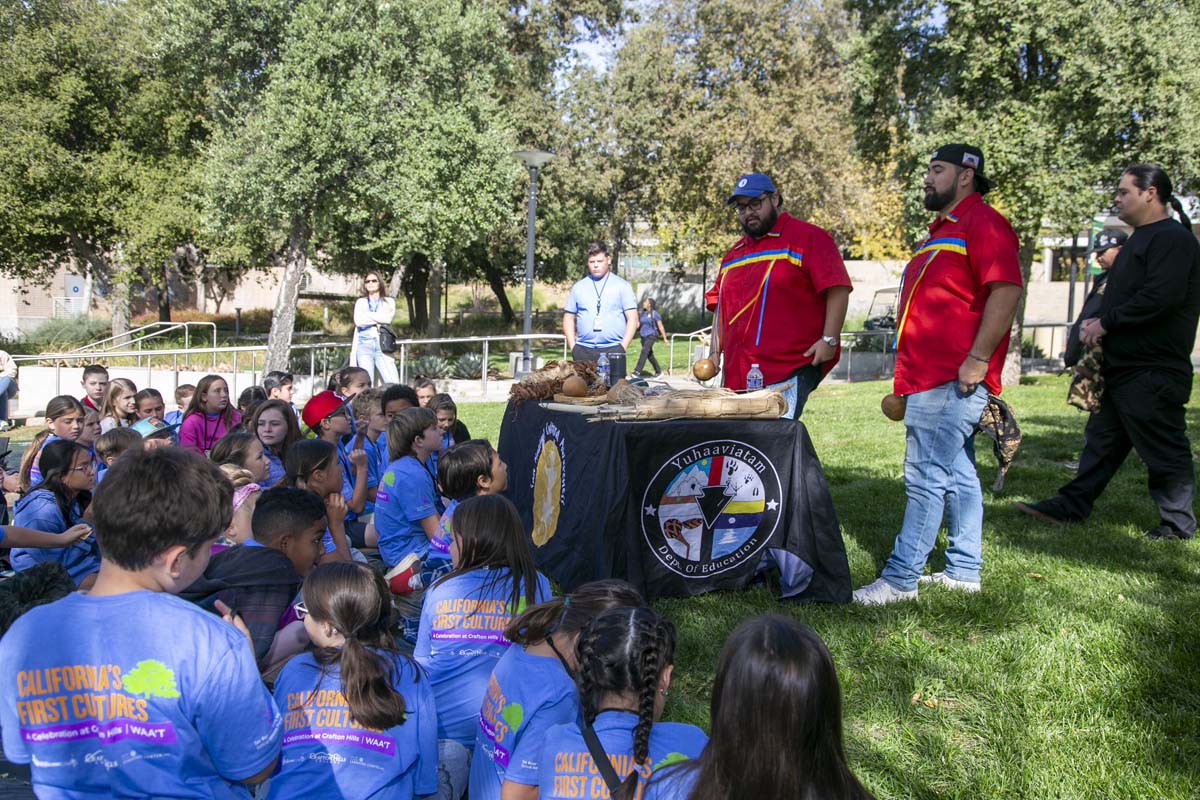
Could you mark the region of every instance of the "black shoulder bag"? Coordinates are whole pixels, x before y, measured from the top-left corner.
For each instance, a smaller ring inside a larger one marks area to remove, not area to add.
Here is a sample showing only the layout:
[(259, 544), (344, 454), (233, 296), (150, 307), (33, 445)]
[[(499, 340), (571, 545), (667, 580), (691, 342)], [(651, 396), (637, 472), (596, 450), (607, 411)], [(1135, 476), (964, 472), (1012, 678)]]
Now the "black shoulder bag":
[(394, 332), (389, 326), (382, 324), (377, 324), (377, 328), (379, 339), (379, 347), (381, 351), (386, 354), (393, 354), (397, 348), (397, 338)]

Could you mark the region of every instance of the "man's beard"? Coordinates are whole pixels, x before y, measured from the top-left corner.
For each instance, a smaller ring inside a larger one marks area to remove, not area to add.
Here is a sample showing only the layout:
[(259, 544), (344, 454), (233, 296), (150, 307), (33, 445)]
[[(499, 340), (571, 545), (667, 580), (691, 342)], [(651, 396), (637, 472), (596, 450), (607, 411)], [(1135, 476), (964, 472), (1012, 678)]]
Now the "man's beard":
[(924, 197), (924, 206), (928, 211), (939, 212), (946, 208), (954, 200), (955, 192), (953, 187), (942, 193), (939, 193), (935, 191), (927, 190)]
[(759, 220), (757, 224), (752, 227), (746, 221), (741, 221), (741, 227), (746, 234), (754, 238), (759, 238), (768, 232), (774, 225), (778, 217), (778, 209), (772, 207), (768, 207), (764, 202), (764, 207), (763, 211), (759, 213)]

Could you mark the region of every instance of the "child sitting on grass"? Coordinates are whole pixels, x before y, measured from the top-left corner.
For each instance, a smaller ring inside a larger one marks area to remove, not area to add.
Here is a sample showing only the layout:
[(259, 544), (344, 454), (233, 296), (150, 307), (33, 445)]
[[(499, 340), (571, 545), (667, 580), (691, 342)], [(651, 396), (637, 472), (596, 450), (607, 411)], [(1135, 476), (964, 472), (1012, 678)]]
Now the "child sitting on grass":
[[(91, 455), (86, 448), (71, 440), (58, 440), (47, 445), (42, 456), (43, 481), (16, 502), (14, 520), (16, 525), (54, 534), (61, 534), (83, 521), (83, 515), (91, 501), (94, 484), (94, 469)], [(13, 568), (19, 571), (45, 561), (59, 561), (82, 589), (90, 587), (100, 566), (100, 556), (93, 538), (83, 540), (73, 539), (56, 549), (14, 549), (11, 558)]]
[(481, 705), (494, 667), (511, 644), (502, 634), (511, 619), (529, 607), (552, 597), (548, 580), (537, 572), (524, 528), (514, 505), (500, 494), (468, 498), (459, 504), (452, 518), (450, 551), (455, 570), (432, 585), (425, 595), (414, 656), (429, 675), (438, 708), (439, 754), (455, 791), (449, 796), (460, 797), (465, 788)]
[(45, 415), (45, 428), (36, 435), (26, 448), (20, 464), (20, 488), (22, 493), (28, 493), (32, 486), (41, 482), (40, 457), (43, 449), (49, 444), (60, 439), (75, 441), (82, 435), (85, 414), (84, 407), (73, 396), (61, 395), (53, 398), (47, 403)]
[(437, 468), (438, 482), (441, 494), (449, 500), (444, 513), (440, 516), (435, 534), (429, 542), (429, 552), (419, 562), (408, 556), (400, 561), (406, 567), (394, 570), (387, 575), (392, 593), (402, 594), (422, 589), (450, 570), (450, 523), (453, 512), (459, 502), (473, 496), (502, 493), (507, 487), (507, 466), (486, 440), (473, 440), (457, 445), (443, 453)]
[(256, 504), (251, 523), (253, 536), (240, 546), (231, 547), (213, 555), (203, 575), (179, 594), (183, 597), (210, 609), (218, 599), (242, 617), (248, 629), (259, 669), (264, 673), (296, 653), (300, 648), (276, 647), (277, 635), (298, 618), (293, 607), (305, 575), (312, 571), (323, 553), (322, 538), (326, 525), (324, 505), (312, 494), (299, 489), (277, 488), (264, 491)]
[[(674, 626), (649, 608), (613, 608), (595, 617), (581, 632), (576, 647), (576, 679), (581, 710), (580, 718), (547, 730), (539, 759), (539, 799), (563, 798), (562, 786), (604, 784), (613, 800), (633, 800), (641, 797), (646, 781), (662, 766), (698, 757), (708, 741), (703, 731), (692, 725), (659, 721), (672, 678), (676, 637)], [(758, 704), (771, 705), (790, 714), (802, 713), (800, 709), (778, 705), (779, 697), (759, 695)], [(736, 797), (803, 797), (807, 795), (786, 792), (782, 795), (757, 795), (737, 793)]]
[(317, 439), (305, 439), (297, 442), (289, 448), (285, 461), (285, 475), (282, 484), (293, 488), (304, 489), (323, 501), (326, 509), (327, 527), (323, 539), (324, 555), (321, 562), (352, 560), (353, 555), (345, 534), (344, 520), (346, 512), (346, 504), (342, 494), (342, 472), (337, 459), (337, 448), (330, 443)]
[(216, 443), (210, 453), (210, 459), (218, 465), (231, 464), (246, 470), (254, 482), (266, 485), (269, 472), (269, 465), (263, 446), (257, 437), (240, 429), (229, 433)]
[(536, 798), (540, 755), (548, 728), (576, 720), (580, 712), (573, 676), (575, 665), (575, 645), (583, 628), (597, 615), (611, 608), (642, 606), (643, 598), (630, 584), (619, 580), (604, 580), (583, 584), (567, 595), (531, 607), (510, 622), (504, 636), (516, 646), (508, 648), (492, 672), (480, 712), (471, 767), (469, 791), (472, 800), (498, 800), (504, 798)]
[(182, 422), (184, 413), (196, 388), (193, 384), (184, 384), (177, 387), (174, 393), (176, 408), (166, 413), (163, 420), (166, 424), (179, 426)]
[(106, 432), (118, 427), (127, 427), (137, 420), (136, 403), (137, 386), (131, 381), (124, 378), (116, 378), (109, 382), (108, 389), (101, 412), (101, 431)]
[(442, 449), (444, 450), (456, 444), (465, 442), (470, 439), (469, 429), (457, 418), (457, 406), (449, 394), (441, 393), (434, 396), (429, 407), (436, 412), (438, 426), (442, 433), (443, 438)]
[[(353, 424), (350, 408), (333, 392), (325, 391), (315, 396), (305, 405), (302, 414), (305, 424), (322, 440), (334, 446), (342, 478), (339, 488), (347, 509), (344, 523), (347, 540), (355, 547), (369, 546), (365, 542), (366, 523), (358, 520), (358, 516), (365, 511), (367, 499), (374, 496), (374, 490), (369, 481), (368, 457), (363, 447), (363, 432), (352, 436)], [(348, 437), (348, 442), (343, 449), (342, 440)]]
[(137, 392), (134, 398), (136, 419), (138, 420), (150, 418), (165, 421), (165, 405), (163, 397), (158, 390), (151, 388), (146, 388)]
[(119, 456), (130, 450), (141, 450), (143, 446), (143, 438), (140, 433), (130, 428), (115, 428), (103, 434), (96, 441), (94, 450), (96, 458), (103, 467), (96, 474), (95, 483), (99, 484), (108, 470)]
[(200, 380), (183, 416), (179, 433), (179, 442), (181, 446), (206, 456), (217, 441), (241, 422), (241, 416), (231, 405), (228, 385), (222, 377), (209, 374)]
[(16, 763), (32, 763), (33, 789), (40, 797), (195, 797), (250, 798), (244, 784), (259, 783), (274, 771), (280, 748), (283, 721), (259, 676), (240, 620), (228, 614), (225, 622), (170, 594), (191, 583), (207, 565), (210, 544), (229, 522), (230, 486), (210, 462), (176, 448), (163, 448), (118, 460), (92, 507), (102, 559), (100, 575), (90, 593), (76, 593), (24, 613), (0, 641), (0, 728), (5, 756)]
[(247, 431), (256, 435), (261, 443), (268, 462), (267, 486), (276, 486), (283, 478), (286, 471), (283, 464), (288, 449), (296, 442), (304, 438), (300, 431), (298, 419), (289, 402), (278, 399), (270, 399), (256, 408), (246, 427)]
[(283, 669), (274, 686), (276, 701), (285, 715), (283, 767), (271, 781), (267, 800), (289, 800), (296, 797), (333, 798), (392, 798), (406, 800), (434, 794), (438, 788), (437, 717), (430, 683), (411, 659), (399, 653), (389, 631), (390, 597), (381, 577), (367, 565), (347, 562), (318, 566), (303, 583), (303, 625), (316, 649), (293, 658)]

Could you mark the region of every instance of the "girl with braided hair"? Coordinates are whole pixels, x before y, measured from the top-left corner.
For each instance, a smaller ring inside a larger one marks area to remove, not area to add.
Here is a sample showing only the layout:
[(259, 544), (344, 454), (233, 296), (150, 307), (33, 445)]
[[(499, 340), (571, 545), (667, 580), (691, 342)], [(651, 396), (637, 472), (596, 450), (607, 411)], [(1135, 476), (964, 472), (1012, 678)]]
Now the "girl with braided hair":
[(368, 566), (354, 562), (334, 562), (318, 566), (303, 582), (303, 602), (295, 607), (316, 650), (291, 658), (280, 674), (273, 689), (276, 702), (284, 716), (284, 742), (280, 773), (271, 780), (267, 799), (300, 797), (412, 798), (438, 791), (438, 768), (436, 714), (431, 685), (413, 660), (399, 652), (389, 631), (392, 598), (382, 577)]
[(533, 606), (509, 623), (504, 636), (516, 646), (509, 648), (492, 672), (480, 712), (471, 767), (469, 792), (472, 800), (523, 800), (537, 797), (539, 758), (548, 728), (578, 719), (579, 707), (573, 676), (575, 668), (575, 646), (583, 628), (597, 615), (613, 607), (639, 607), (644, 601), (638, 590), (621, 580), (602, 580), (581, 585), (566, 596)]
[(699, 758), (655, 773), (646, 789), (645, 800), (733, 800), (738, 797), (759, 800), (871, 800), (872, 796), (858, 781), (848, 768), (842, 741), (842, 714), (837, 676), (830, 654), (818, 634), (798, 621), (778, 615), (766, 615), (745, 621), (727, 638), (719, 659), (711, 697), (711, 742)]
[(675, 645), (675, 627), (648, 607), (611, 609), (598, 615), (583, 629), (576, 646), (576, 677), (582, 721), (552, 727), (547, 733), (540, 760), (538, 798), (546, 800), (584, 796), (603, 796), (606, 785), (613, 800), (634, 800), (640, 798), (647, 779), (659, 768), (699, 756), (708, 740), (702, 730), (691, 725), (659, 721), (670, 683)]

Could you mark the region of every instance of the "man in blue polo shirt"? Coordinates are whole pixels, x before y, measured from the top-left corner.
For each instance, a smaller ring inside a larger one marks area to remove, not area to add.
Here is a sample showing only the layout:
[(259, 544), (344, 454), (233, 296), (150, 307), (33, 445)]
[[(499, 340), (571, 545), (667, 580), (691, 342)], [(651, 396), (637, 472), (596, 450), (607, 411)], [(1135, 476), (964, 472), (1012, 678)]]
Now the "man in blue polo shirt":
[(611, 382), (626, 376), (625, 354), (638, 328), (637, 301), (630, 283), (610, 272), (611, 261), (605, 243), (593, 242), (587, 249), (588, 275), (574, 284), (564, 305), (563, 331), (574, 361), (596, 361), (601, 353), (609, 354)]

